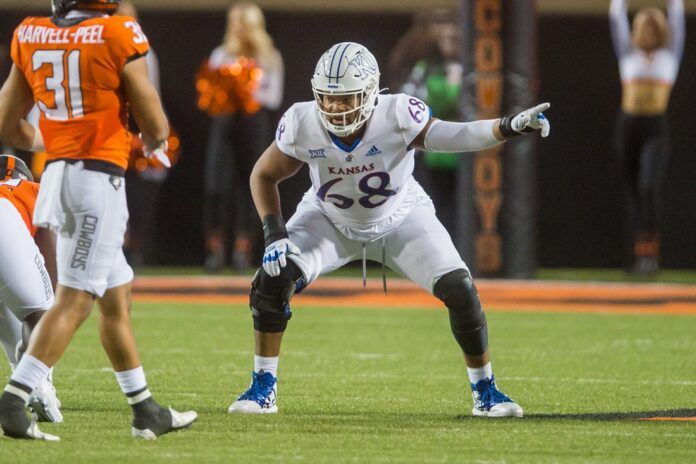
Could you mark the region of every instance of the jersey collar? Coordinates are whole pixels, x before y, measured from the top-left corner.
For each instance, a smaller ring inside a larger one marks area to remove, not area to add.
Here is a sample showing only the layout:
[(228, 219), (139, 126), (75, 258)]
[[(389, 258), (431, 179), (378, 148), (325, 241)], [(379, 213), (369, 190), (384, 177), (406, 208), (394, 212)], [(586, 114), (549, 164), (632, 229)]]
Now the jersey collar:
[(359, 145), (362, 140), (364, 134), (362, 134), (356, 138), (350, 146), (343, 142), (339, 137), (332, 133), (327, 131), (333, 143), (340, 149), (345, 152), (350, 153)]
[(327, 132), (330, 138), (334, 144), (340, 149), (345, 152), (350, 153), (361, 143), (366, 133), (369, 129), (369, 125), (371, 121), (372, 117), (371, 116), (359, 130), (361, 132), (359, 136), (353, 141), (351, 145), (348, 145), (344, 142), (336, 135), (328, 131)]

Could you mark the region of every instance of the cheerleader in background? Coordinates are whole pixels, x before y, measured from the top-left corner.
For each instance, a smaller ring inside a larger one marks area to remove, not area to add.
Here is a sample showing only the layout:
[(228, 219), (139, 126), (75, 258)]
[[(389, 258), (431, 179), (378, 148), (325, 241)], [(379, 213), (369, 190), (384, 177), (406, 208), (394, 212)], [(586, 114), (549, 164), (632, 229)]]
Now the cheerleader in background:
[[(253, 243), (258, 226), (249, 188), (249, 178), (256, 159), (265, 149), (272, 134), (269, 111), (278, 109), (282, 101), (284, 74), (282, 58), (266, 30), (264, 15), (256, 4), (244, 2), (233, 5), (228, 12), (227, 27), (223, 43), (213, 50), (208, 60), (199, 71), (196, 84), (199, 95), (198, 106), (212, 117), (206, 152), (204, 220), (207, 256), (205, 266), (210, 271), (219, 271), (225, 264), (227, 237), (226, 230), (231, 221), (234, 238), (231, 256), (231, 266), (237, 269), (244, 269), (250, 266)], [(234, 217), (230, 218), (229, 211), (234, 210)]]
[(658, 271), (660, 219), (660, 206), (664, 177), (669, 156), (669, 129), (666, 114), (671, 92), (677, 76), (684, 48), (685, 34), (684, 6), (682, 0), (668, 0), (668, 16), (656, 8), (643, 8), (634, 17), (632, 31), (628, 19), (626, 0), (612, 0), (609, 13), (612, 37), (619, 64), (622, 87), (622, 98), (617, 129), (617, 147), (623, 169), (631, 207), (631, 223), (634, 247), (634, 263), (631, 272), (643, 275), (651, 275)]

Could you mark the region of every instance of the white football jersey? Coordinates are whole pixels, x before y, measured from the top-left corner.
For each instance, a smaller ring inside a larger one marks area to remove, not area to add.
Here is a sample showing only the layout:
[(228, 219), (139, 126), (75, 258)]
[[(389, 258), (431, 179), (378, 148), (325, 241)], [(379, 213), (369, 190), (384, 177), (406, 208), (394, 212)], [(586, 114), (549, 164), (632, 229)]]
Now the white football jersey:
[(399, 224), (407, 215), (417, 198), (428, 197), (412, 176), (414, 165), (414, 150), (410, 145), (426, 125), (431, 116), (431, 111), (421, 100), (405, 94), (385, 95), (378, 96), (378, 102), (362, 136), (349, 147), (325, 130), (318, 116), (314, 101), (297, 103), (288, 110), (280, 121), (276, 134), (276, 144), (282, 152), (309, 165), (312, 186), (302, 201), (313, 201), (346, 237), (361, 240), (373, 240), (387, 233)]

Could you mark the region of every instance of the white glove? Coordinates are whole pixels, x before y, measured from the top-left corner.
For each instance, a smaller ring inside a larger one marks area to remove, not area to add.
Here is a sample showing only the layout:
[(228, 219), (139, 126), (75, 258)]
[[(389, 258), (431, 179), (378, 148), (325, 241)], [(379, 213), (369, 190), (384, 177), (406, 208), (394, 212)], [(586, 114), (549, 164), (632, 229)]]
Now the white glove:
[[(155, 159), (167, 168), (171, 168), (171, 163), (167, 155), (168, 146), (168, 142), (165, 140), (159, 147), (153, 149), (143, 142), (143, 152), (144, 156), (148, 159)], [(140, 136), (141, 140), (143, 139), (142, 134)]]
[(550, 130), (550, 123), (543, 113), (546, 110), (550, 107), (550, 103), (543, 103), (519, 113), (511, 119), (511, 128), (518, 133), (527, 132), (531, 132), (535, 130), (541, 130), (541, 137), (548, 137)]
[(288, 239), (284, 238), (276, 241), (267, 246), (264, 253), (262, 265), (264, 269), (270, 276), (274, 277), (279, 275), (282, 268), (286, 266), (287, 262), (286, 255), (300, 255), (300, 249)]

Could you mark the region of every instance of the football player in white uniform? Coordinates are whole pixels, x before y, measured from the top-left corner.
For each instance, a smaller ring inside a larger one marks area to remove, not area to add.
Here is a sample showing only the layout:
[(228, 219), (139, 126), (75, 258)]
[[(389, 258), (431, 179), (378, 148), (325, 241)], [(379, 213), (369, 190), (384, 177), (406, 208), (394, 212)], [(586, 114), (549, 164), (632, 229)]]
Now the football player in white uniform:
[[(413, 177), (415, 148), (447, 152), (479, 151), (522, 133), (540, 131), (544, 138), (551, 127), (542, 112), (551, 105), (545, 103), (512, 116), (466, 123), (440, 121), (432, 118), (428, 107), (419, 99), (403, 94), (379, 94), (379, 68), (374, 56), (361, 44), (346, 42), (334, 45), (320, 58), (311, 82), (316, 100), (294, 104), (285, 114), (279, 124), (274, 141), (256, 163), (250, 181), (255, 204), (262, 220), (266, 245), (262, 268), (255, 274), (250, 297), (255, 333), (255, 367), (250, 388), (229, 407), (231, 413), (276, 413), (278, 358), (282, 337), (291, 314), (289, 303), (292, 296), (319, 277), (361, 257), (379, 261), (407, 277), (442, 300), (448, 308), (453, 335), (465, 354), (474, 402), (473, 415), (490, 417), (523, 416), (522, 408), (497, 389), (489, 358), (486, 320), (470, 272), (456, 250), (448, 233), (436, 217), (432, 201)], [(277, 184), (298, 172), (304, 163), (308, 164), (312, 183), (286, 227), (281, 215)]]

